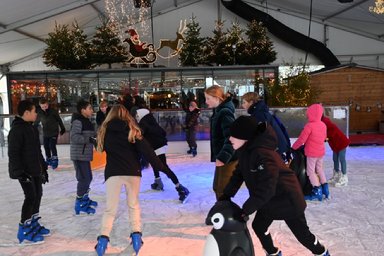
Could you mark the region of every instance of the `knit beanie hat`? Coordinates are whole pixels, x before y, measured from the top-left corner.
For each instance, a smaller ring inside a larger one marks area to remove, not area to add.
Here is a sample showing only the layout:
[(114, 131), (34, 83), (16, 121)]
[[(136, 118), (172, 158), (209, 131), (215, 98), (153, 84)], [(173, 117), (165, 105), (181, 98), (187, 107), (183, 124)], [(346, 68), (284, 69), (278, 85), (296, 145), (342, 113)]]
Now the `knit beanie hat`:
[(235, 138), (243, 140), (249, 140), (255, 137), (258, 133), (258, 125), (254, 117), (250, 116), (241, 116), (235, 120), (232, 124), (230, 128), (230, 135)]

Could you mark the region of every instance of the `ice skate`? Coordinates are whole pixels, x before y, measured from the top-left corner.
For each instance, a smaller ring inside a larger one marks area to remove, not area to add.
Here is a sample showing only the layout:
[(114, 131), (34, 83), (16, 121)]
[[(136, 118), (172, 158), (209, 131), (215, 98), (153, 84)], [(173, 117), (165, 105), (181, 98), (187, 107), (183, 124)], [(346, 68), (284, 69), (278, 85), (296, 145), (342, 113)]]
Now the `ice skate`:
[(329, 252), (328, 251), (327, 249), (324, 253), (320, 254), (316, 254), (313, 256), (330, 256)]
[(322, 189), (322, 193), (325, 199), (330, 199), (330, 196), (328, 183), (325, 183), (321, 185)]
[(46, 228), (39, 223), (39, 219), (41, 219), (41, 218), (37, 212), (36, 214), (32, 215), (31, 224), (35, 232), (40, 235), (45, 236), (49, 236), (50, 234), (50, 230)]
[(340, 187), (347, 186), (348, 184), (348, 178), (347, 174), (341, 174), (341, 175), (339, 179), (335, 184), (335, 187)]
[(52, 165), (51, 162), (51, 158), (47, 158), (45, 162), (46, 162), (47, 166), (48, 167)]
[(192, 148), (190, 146), (190, 148), (187, 152), (187, 154), (192, 154)]
[(328, 184), (333, 185), (339, 181), (341, 175), (341, 171), (337, 171), (333, 170), (333, 174), (332, 178), (328, 180)]
[(316, 187), (313, 187), (311, 194), (304, 197), (305, 199), (306, 200), (313, 201), (315, 200), (322, 201), (323, 195), (322, 187), (320, 186)]
[(269, 255), (266, 251), (266, 256), (282, 256), (282, 253), (279, 249), (276, 253), (270, 254)]
[(134, 250), (136, 254), (137, 255), (142, 246), (143, 242), (142, 237), (142, 233), (140, 232), (132, 232), (130, 236), (132, 240), (131, 243)]
[(78, 197), (76, 198), (75, 207), (75, 214), (78, 215), (82, 215), (84, 214), (91, 215), (95, 214), (96, 210), (90, 206), (90, 202), (89, 199), (84, 199), (84, 197)]
[(197, 149), (194, 147), (191, 148), (191, 153), (194, 158), (197, 154)]
[(97, 241), (98, 241), (95, 247), (95, 249), (97, 253), (98, 256), (100, 256), (104, 255), (106, 250), (108, 246), (109, 238), (110, 237), (102, 235), (97, 237)]
[(17, 237), (19, 241), (20, 244), (40, 244), (44, 242), (44, 237), (36, 232), (35, 231), (33, 226), (32, 225), (32, 220), (30, 219), (26, 221), (25, 220), (24, 224), (19, 224), (19, 227)]
[(52, 156), (51, 161), (50, 159), (51, 166), (53, 170), (57, 169), (58, 165), (58, 161), (59, 161), (57, 156)]
[(97, 207), (98, 205), (98, 203), (97, 202), (90, 199), (89, 196), (89, 189), (88, 191), (85, 195), (84, 193), (83, 199), (86, 200), (90, 201), (89, 202), (89, 205), (93, 207)]
[(187, 200), (190, 193), (188, 189), (180, 184), (179, 185), (176, 189), (179, 195), (179, 199), (183, 204), (186, 203)]
[(160, 177), (157, 178), (156, 177), (153, 184), (151, 184), (151, 188), (154, 190), (162, 191), (164, 190), (164, 186), (162, 181)]

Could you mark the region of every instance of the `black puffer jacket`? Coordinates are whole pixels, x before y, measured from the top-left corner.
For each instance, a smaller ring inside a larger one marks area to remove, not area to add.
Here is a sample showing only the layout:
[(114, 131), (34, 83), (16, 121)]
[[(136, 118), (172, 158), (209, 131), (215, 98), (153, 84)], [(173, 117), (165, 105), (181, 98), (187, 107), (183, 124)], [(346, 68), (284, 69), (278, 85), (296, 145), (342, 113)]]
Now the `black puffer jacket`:
[(154, 117), (150, 112), (148, 109), (142, 108), (136, 110), (136, 118), (141, 129), (143, 135), (146, 139), (151, 145), (154, 150), (156, 150), (166, 145), (167, 145), (166, 131), (159, 125)]
[(277, 143), (276, 135), (269, 125), (266, 131), (255, 138), (247, 142), (238, 151), (239, 161), (237, 167), (224, 191), (224, 194), (231, 197), (235, 195), (244, 181), (246, 186), (249, 191), (249, 197), (243, 205), (244, 212), (248, 215), (256, 211), (261, 211), (273, 219), (286, 219), (293, 218), (303, 213), (306, 207), (304, 196), (295, 173), (290, 169), (286, 167), (279, 155), (275, 150)]
[(119, 119), (113, 119), (108, 123), (106, 133), (104, 139), (104, 149), (107, 155), (107, 161), (105, 169), (105, 180), (112, 176), (141, 176), (141, 169), (139, 161), (141, 155), (143, 155), (149, 162), (154, 169), (159, 171), (165, 168), (148, 142), (144, 139), (138, 140), (134, 143), (129, 143), (128, 138), (129, 128), (126, 122)]
[(217, 159), (224, 163), (227, 163), (233, 160), (236, 160), (234, 154), (234, 150), (229, 140), (230, 134), (230, 125), (234, 122), (235, 118), (234, 114), (235, 110), (234, 104), (230, 98), (221, 103), (220, 105), (213, 109), (213, 114), (210, 119), (210, 136), (211, 158), (211, 162), (215, 162)]
[(40, 143), (38, 130), (29, 122), (24, 121), (21, 117), (16, 117), (12, 123), (11, 129), (8, 136), (8, 142), (9, 172), (10, 178), (15, 179), (19, 178), (23, 173), (27, 174), (34, 177), (42, 176), (43, 171), (47, 170), (46, 164), (42, 155)]

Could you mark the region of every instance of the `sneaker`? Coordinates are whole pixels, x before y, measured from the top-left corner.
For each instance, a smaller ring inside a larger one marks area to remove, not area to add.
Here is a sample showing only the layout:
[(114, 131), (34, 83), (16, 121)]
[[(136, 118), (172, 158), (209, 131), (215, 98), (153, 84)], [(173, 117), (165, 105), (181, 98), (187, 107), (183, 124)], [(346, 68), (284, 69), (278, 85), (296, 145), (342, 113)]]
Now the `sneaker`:
[(32, 228), (32, 223), (31, 219), (30, 219), (21, 224), (20, 222), (17, 237), (20, 244), (25, 243), (35, 244), (39, 244), (44, 242), (44, 237), (36, 232), (35, 231), (33, 226)]
[(108, 245), (109, 239), (109, 237), (107, 236), (102, 235), (97, 237), (97, 241), (98, 241), (95, 247), (95, 249), (97, 253), (98, 256), (100, 256), (104, 255)]
[(151, 184), (151, 188), (154, 190), (156, 190), (160, 191), (164, 190), (164, 186), (162, 181), (160, 177), (159, 178), (155, 178), (154, 182), (155, 183)]
[(142, 233), (140, 232), (132, 232), (130, 236), (132, 241), (131, 242), (133, 248), (136, 253), (136, 255), (138, 254), (139, 250), (140, 250), (143, 243), (142, 237)]
[(347, 174), (341, 174), (340, 179), (335, 183), (335, 187), (340, 187), (349, 185), (348, 184), (348, 178)]

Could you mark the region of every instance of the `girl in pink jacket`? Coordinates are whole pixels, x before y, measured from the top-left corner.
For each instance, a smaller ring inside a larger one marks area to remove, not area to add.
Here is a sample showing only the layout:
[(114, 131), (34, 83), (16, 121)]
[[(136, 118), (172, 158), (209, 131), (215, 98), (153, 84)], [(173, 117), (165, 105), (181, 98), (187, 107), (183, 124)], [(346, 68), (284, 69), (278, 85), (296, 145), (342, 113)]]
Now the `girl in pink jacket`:
[(321, 120), (323, 113), (323, 108), (321, 104), (314, 104), (309, 106), (306, 113), (308, 121), (296, 142), (291, 146), (295, 151), (304, 144), (304, 152), (307, 158), (306, 172), (313, 187), (311, 194), (305, 197), (306, 200), (317, 200), (322, 201), (323, 195), (327, 198), (329, 197), (329, 191), (326, 177), (323, 168), (323, 157), (325, 154), (326, 126)]

